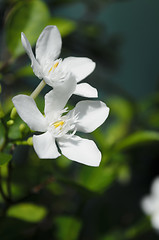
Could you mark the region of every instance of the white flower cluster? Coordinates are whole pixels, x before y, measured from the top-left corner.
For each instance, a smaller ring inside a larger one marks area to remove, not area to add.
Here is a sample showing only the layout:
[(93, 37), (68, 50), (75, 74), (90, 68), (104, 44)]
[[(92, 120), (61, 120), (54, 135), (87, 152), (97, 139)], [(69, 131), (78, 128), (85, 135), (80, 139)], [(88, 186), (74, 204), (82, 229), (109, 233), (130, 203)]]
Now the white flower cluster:
[(85, 139), (75, 135), (77, 131), (88, 133), (92, 132), (102, 124), (107, 118), (109, 113), (109, 109), (106, 104), (100, 101), (84, 100), (77, 103), (73, 110), (69, 111), (65, 107), (72, 94), (74, 94), (86, 97), (96, 98), (98, 95), (96, 89), (86, 83), (78, 83), (88, 76), (95, 69), (95, 64), (91, 59), (84, 57), (68, 57), (63, 60), (58, 58), (60, 54), (62, 45), (61, 36), (56, 26), (47, 26), (40, 35), (37, 41), (35, 49), (35, 57), (32, 51), (30, 44), (23, 32), (21, 36), (22, 43), (27, 53), (31, 60), (31, 64), (34, 74), (54, 89), (45, 95), (45, 101), (44, 116), (38, 109), (32, 96), (22, 95), (15, 96), (12, 100), (15, 107), (22, 120), (34, 131), (43, 133), (39, 135), (33, 135), (33, 146), (39, 158), (54, 159), (61, 155), (61, 153), (70, 159), (90, 166), (99, 166), (101, 159), (101, 154), (95, 143), (91, 140)]
[(141, 206), (143, 210), (146, 214), (150, 216), (152, 226), (158, 231), (159, 231), (159, 177), (158, 177), (156, 178), (155, 178), (151, 186), (151, 194), (147, 196), (144, 197), (141, 202)]

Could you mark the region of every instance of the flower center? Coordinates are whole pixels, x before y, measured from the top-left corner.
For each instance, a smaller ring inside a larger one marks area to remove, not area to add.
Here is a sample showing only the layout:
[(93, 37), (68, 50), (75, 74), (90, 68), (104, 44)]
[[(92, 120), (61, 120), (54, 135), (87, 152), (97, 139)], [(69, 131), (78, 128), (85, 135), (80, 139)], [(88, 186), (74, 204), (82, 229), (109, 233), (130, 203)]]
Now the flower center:
[(56, 128), (60, 126), (62, 126), (60, 128), (61, 130), (64, 123), (64, 121), (57, 121), (53, 123), (54, 127)]
[(76, 116), (73, 111), (71, 114), (63, 114), (67, 112), (67, 108), (66, 108), (62, 110), (61, 110), (57, 116), (56, 115), (56, 119), (54, 115), (54, 119), (55, 120), (51, 121), (48, 119), (50, 123), (48, 127), (48, 129), (55, 138), (61, 138), (59, 137), (69, 138), (73, 136), (76, 132), (76, 122), (78, 121), (78, 117), (76, 113)]

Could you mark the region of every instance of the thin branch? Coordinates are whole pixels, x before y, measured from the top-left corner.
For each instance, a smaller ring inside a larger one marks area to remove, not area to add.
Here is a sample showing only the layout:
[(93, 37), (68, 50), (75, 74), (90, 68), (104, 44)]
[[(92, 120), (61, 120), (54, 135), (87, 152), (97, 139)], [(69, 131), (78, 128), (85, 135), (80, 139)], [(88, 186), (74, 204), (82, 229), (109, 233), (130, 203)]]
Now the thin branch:
[(44, 182), (39, 184), (39, 185), (34, 186), (28, 193), (28, 194), (20, 199), (19, 199), (13, 202), (16, 203), (22, 202), (26, 200), (30, 197), (35, 194), (38, 194), (41, 190), (45, 188), (45, 186), (55, 181), (55, 178), (51, 176), (52, 177), (47, 178)]

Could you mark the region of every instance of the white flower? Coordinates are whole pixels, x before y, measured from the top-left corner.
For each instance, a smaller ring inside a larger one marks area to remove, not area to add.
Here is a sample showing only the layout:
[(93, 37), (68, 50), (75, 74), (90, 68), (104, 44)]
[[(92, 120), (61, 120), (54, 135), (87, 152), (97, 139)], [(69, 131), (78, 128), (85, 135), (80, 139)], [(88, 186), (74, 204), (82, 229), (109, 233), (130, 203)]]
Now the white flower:
[[(61, 36), (56, 26), (51, 26), (51, 25), (44, 28), (38, 39), (36, 43), (35, 52), (35, 57), (32, 51), (31, 46), (29, 42), (24, 33), (21, 33), (21, 39), (23, 46), (31, 60), (31, 65), (36, 76), (41, 79), (44, 79), (45, 82), (52, 87), (56, 86), (59, 82), (63, 82), (68, 76), (71, 72), (75, 76), (77, 84), (78, 83), (89, 75), (93, 71), (95, 67), (95, 63), (91, 59), (84, 57), (68, 57), (63, 60), (58, 58), (60, 54), (62, 45), (62, 41)], [(74, 94), (80, 95), (86, 97), (97, 97), (97, 90), (88, 84), (86, 83), (79, 83), (75, 89)]]
[(87, 100), (79, 102), (75, 107), (75, 108), (67, 113), (67, 109), (63, 108), (74, 91), (76, 86), (73, 76), (67, 83), (66, 81), (60, 86), (58, 86), (45, 95), (45, 101), (44, 116), (38, 109), (34, 100), (30, 96), (22, 95), (14, 96), (13, 101), (19, 115), (27, 124), (33, 131), (44, 132), (43, 134), (33, 136), (33, 145), (36, 152), (39, 158), (57, 158), (60, 154), (56, 145), (57, 144), (63, 155), (70, 159), (87, 165), (94, 166), (99, 166), (101, 159), (101, 154), (95, 143), (91, 140), (85, 139), (75, 135), (76, 131), (79, 131), (87, 133), (94, 131), (98, 127), (105, 121), (109, 113), (109, 108), (103, 102), (99, 101), (89, 101)]
[(147, 196), (144, 197), (141, 202), (141, 206), (143, 210), (146, 214), (150, 216), (151, 220), (151, 223), (153, 227), (157, 230), (159, 230), (159, 177), (157, 177), (153, 182), (151, 186), (151, 194)]

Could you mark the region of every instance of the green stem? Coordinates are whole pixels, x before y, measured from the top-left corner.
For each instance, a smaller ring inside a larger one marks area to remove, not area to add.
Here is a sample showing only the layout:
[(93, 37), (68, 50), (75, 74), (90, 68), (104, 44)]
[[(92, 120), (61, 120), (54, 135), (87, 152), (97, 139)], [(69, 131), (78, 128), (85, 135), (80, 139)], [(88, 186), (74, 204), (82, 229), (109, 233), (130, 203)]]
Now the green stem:
[(42, 80), (35, 90), (34, 90), (30, 96), (34, 99), (36, 98), (45, 86), (46, 84), (44, 80)]

